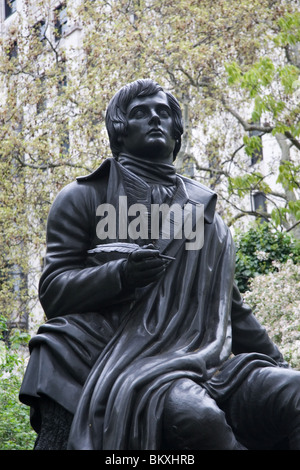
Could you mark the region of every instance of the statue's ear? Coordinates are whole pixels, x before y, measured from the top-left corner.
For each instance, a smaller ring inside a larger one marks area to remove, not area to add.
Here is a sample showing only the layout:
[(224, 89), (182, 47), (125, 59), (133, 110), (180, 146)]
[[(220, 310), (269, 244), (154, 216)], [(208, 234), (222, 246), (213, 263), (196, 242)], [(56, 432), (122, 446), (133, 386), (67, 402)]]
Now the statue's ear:
[(120, 152), (124, 151), (124, 146), (123, 137), (120, 133), (116, 138), (115, 147), (115, 151), (119, 154)]

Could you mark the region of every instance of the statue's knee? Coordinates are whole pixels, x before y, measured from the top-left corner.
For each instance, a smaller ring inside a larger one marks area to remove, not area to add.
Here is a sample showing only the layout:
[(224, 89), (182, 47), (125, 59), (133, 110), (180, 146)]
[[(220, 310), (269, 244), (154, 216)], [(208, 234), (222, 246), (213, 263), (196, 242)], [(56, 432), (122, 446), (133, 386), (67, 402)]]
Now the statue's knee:
[(220, 409), (204, 388), (190, 380), (182, 379), (173, 384), (166, 397), (164, 413), (164, 448), (173, 449), (189, 450), (222, 449), (231, 450), (239, 448), (235, 437), (229, 425), (227, 424), (224, 412)]
[(287, 406), (292, 408), (294, 413), (296, 411), (299, 416), (300, 410), (300, 372), (292, 370), (290, 374), (287, 374), (285, 384), (283, 387), (286, 391), (285, 393)]
[(283, 415), (289, 411), (290, 411), (294, 414), (295, 410), (300, 411), (300, 372), (292, 369), (272, 368), (268, 368), (263, 376), (265, 379), (265, 388), (269, 387), (273, 402), (272, 400), (273, 406), (278, 407), (278, 410), (282, 410)]
[(167, 397), (165, 405), (165, 422), (170, 429), (181, 435), (197, 433), (201, 432), (201, 434), (212, 435), (219, 430), (224, 424), (225, 420), (223, 411), (221, 411), (213, 399), (207, 394), (206, 390), (192, 381), (183, 379), (176, 382), (171, 389)]

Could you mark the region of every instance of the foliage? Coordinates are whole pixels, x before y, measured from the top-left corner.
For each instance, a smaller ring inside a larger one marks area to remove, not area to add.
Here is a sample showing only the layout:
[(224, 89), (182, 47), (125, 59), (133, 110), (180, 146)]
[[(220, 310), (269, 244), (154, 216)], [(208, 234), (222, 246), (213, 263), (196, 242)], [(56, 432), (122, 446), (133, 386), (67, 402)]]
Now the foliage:
[(300, 263), (300, 243), (287, 233), (272, 230), (269, 224), (265, 223), (261, 224), (256, 223), (251, 229), (246, 232), (237, 234), (235, 238), (236, 248), (236, 281), (241, 292), (243, 292), (248, 289), (249, 285), (253, 278), (261, 274), (266, 274), (277, 270), (277, 264), (273, 261), (284, 263), (288, 260), (292, 260), (295, 263)]
[[(243, 144), (246, 154), (250, 156), (262, 147), (262, 137), (267, 134), (271, 134), (277, 137), (282, 136), (286, 141), (286, 150), (282, 152), (281, 158), (270, 167), (270, 175), (276, 176), (276, 182), (280, 184), (283, 190), (281, 194), (274, 192), (274, 188), (266, 181), (266, 175), (261, 176), (259, 180), (254, 179), (258, 168), (251, 169), (251, 178), (244, 175), (236, 174), (230, 175), (229, 182), (229, 191), (230, 195), (246, 196), (253, 191), (261, 191), (265, 193), (272, 208), (270, 214), (264, 214), (278, 227), (292, 226), (299, 221), (300, 187), (299, 173), (300, 127), (299, 83), (300, 63), (299, 57), (300, 27), (300, 14), (297, 8), (294, 12), (287, 11), (278, 18), (274, 25), (266, 35), (269, 41), (268, 48), (268, 56), (263, 52), (257, 60), (250, 64), (246, 64), (241, 61), (231, 61), (225, 65), (229, 87), (239, 95), (233, 108), (232, 103), (228, 104), (227, 109), (238, 120), (245, 132), (243, 139)], [(259, 218), (259, 211), (251, 214)], [(245, 111), (245, 101), (249, 106)], [(281, 205), (276, 201), (281, 197)], [(294, 156), (290, 155), (293, 148)]]
[(257, 276), (251, 281), (250, 288), (244, 295), (244, 300), (254, 309), (254, 313), (260, 322), (266, 329), (272, 339), (279, 348), (287, 362), (295, 369), (300, 369), (300, 268), (300, 264), (294, 264), (291, 259), (284, 264), (273, 262), (275, 271), (271, 273)]
[[(0, 75), (0, 183), (0, 304), (2, 312), (15, 323), (26, 326), (33, 302), (37, 300), (37, 283), (44, 253), (46, 220), (50, 205), (59, 190), (78, 175), (94, 170), (110, 153), (104, 122), (105, 111), (110, 98), (125, 83), (146, 76), (155, 79), (177, 96), (183, 108), (185, 123), (182, 150), (178, 158), (179, 166), (186, 160), (195, 160), (199, 171), (196, 177), (218, 191), (220, 211), (228, 223), (235, 222), (235, 218), (250, 212), (243, 207), (243, 199), (253, 190), (263, 190), (271, 201), (274, 196), (264, 174), (259, 169), (249, 170), (249, 157), (260, 143), (259, 137), (248, 137), (250, 126), (251, 118), (272, 119), (269, 126), (263, 126), (261, 133), (281, 130), (296, 150), (299, 127), (296, 98), (298, 69), (291, 49), (298, 40), (297, 9), (293, 2), (270, 0), (237, 1), (233, 10), (231, 0), (213, 1), (181, 0), (175, 3), (169, 0), (120, 0), (112, 3), (102, 0), (66, 2), (66, 33), (59, 33), (56, 22), (58, 2), (53, 0), (25, 0), (18, 2), (18, 11), (4, 22), (1, 34)], [(281, 162), (279, 183), (283, 189), (283, 207), (271, 213), (275, 224), (290, 227), (299, 216), (299, 173), (292, 159)], [(72, 42), (73, 32), (78, 39)]]
[(24, 344), (28, 339), (28, 335), (16, 330), (8, 336), (9, 332), (5, 318), (1, 317), (0, 322), (2, 337), (0, 341), (0, 450), (29, 450), (33, 448), (34, 442), (36, 436), (30, 425), (29, 416), (29, 408), (19, 402), (18, 396), (25, 367), (24, 360), (20, 354), (20, 344)]

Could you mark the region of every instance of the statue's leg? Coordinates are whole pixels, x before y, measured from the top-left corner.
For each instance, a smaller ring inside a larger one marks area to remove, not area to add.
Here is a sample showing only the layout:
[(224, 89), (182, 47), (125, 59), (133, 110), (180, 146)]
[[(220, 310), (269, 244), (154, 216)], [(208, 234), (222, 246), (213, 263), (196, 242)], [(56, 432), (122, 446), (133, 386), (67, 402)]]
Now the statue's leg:
[(238, 450), (244, 448), (237, 441), (231, 428), (227, 423), (224, 412), (220, 410), (216, 403), (208, 394), (205, 389), (188, 379), (180, 379), (173, 384), (166, 396), (164, 409), (163, 424), (164, 448), (171, 450)]
[(73, 419), (73, 415), (58, 404), (52, 400), (46, 397), (40, 398), (41, 428), (36, 440), (34, 450), (66, 450), (71, 425)]
[(300, 450), (300, 372), (295, 370), (276, 367), (266, 367), (252, 371), (240, 387), (222, 407), (225, 412), (228, 421), (241, 441), (250, 449), (265, 449), (272, 450), (286, 440), (289, 449)]

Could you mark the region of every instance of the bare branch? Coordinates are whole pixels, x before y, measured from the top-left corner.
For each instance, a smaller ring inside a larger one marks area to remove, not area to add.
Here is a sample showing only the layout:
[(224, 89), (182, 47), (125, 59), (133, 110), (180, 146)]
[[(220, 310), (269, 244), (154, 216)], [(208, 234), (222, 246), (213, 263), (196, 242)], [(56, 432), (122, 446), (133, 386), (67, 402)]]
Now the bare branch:
[[(274, 130), (274, 126), (261, 126), (257, 124), (249, 123), (241, 117), (241, 115), (225, 102), (225, 100), (223, 96), (221, 100), (226, 110), (233, 116), (234, 116), (243, 127), (246, 132), (254, 131), (255, 130), (263, 133), (261, 134), (270, 133)], [(297, 149), (300, 150), (300, 142), (294, 137), (290, 131), (286, 131), (284, 134)]]
[(223, 96), (221, 100), (226, 110), (235, 117), (238, 121), (243, 127), (245, 131), (249, 132), (250, 131), (256, 130), (263, 133), (271, 133), (275, 127), (271, 126), (261, 126), (256, 124), (250, 123), (252, 124), (249, 123), (241, 117), (239, 113), (226, 103), (226, 102)]
[(285, 135), (298, 150), (300, 150), (300, 142), (290, 133), (292, 132), (287, 131), (284, 133)]
[(230, 203), (234, 207), (241, 212), (232, 217), (232, 219), (228, 221), (227, 225), (230, 227), (231, 226), (239, 219), (246, 216), (252, 216), (258, 218), (263, 218), (269, 220), (271, 219), (271, 217), (269, 213), (261, 211), (257, 211), (249, 210), (250, 211), (243, 210)]
[(298, 225), (300, 224), (300, 220), (299, 220), (295, 222), (292, 226), (287, 229), (286, 228), (286, 232), (288, 232), (292, 230)]
[(200, 166), (196, 160), (195, 163), (197, 170), (202, 171), (204, 171), (221, 175), (228, 177), (230, 176), (229, 173), (223, 170), (218, 169), (214, 168), (206, 167), (201, 165)]
[(48, 163), (44, 165), (37, 165), (26, 162), (22, 160), (19, 156), (15, 156), (16, 160), (19, 162), (22, 167), (26, 167), (39, 170), (46, 170), (50, 168), (54, 168), (66, 166), (74, 168), (82, 169), (90, 173), (92, 172), (92, 169), (83, 165), (81, 165), (74, 163), (69, 162), (69, 161), (57, 163)]

